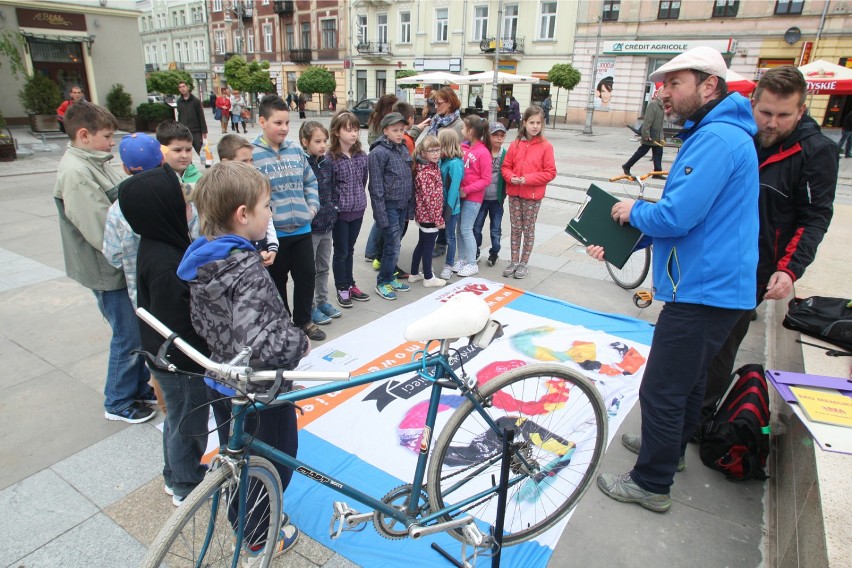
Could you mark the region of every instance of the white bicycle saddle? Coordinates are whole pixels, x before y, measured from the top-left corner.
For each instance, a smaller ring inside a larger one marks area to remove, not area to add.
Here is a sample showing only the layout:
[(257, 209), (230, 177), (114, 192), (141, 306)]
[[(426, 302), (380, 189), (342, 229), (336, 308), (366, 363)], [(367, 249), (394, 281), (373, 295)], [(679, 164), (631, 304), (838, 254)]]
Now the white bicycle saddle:
[(490, 310), (486, 302), (476, 294), (465, 292), (452, 297), (445, 304), (428, 315), (412, 323), (405, 329), (404, 336), (407, 341), (420, 341), (454, 339), (475, 335), (485, 327), (491, 315)]

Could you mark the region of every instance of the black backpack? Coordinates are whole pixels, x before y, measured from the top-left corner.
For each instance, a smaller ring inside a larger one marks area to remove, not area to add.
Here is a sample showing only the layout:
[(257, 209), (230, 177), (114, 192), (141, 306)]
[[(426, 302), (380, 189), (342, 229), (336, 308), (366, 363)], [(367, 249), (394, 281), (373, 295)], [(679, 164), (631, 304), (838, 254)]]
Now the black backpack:
[(852, 301), (847, 299), (815, 296), (803, 299), (795, 298), (788, 303), (788, 312), (782, 323), (784, 327), (828, 342), (848, 350), (852, 350)]
[(769, 402), (767, 384), (763, 367), (756, 364), (750, 364), (742, 367), (733, 374), (737, 379), (705, 428), (700, 446), (700, 457), (707, 467), (720, 471), (728, 478), (734, 480), (758, 479), (763, 481), (767, 477), (764, 470), (769, 450)]

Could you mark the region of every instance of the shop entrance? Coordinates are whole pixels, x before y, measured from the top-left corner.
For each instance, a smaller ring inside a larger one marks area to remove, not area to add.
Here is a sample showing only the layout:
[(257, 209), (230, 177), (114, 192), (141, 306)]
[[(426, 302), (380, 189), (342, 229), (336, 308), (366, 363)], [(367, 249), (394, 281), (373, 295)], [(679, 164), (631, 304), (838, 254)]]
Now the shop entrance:
[(80, 85), (87, 99), (91, 96), (83, 57), (83, 48), (81, 43), (28, 38), (28, 45), (35, 70), (47, 76), (59, 85), (63, 98), (67, 100), (70, 96), (70, 90), (73, 85)]

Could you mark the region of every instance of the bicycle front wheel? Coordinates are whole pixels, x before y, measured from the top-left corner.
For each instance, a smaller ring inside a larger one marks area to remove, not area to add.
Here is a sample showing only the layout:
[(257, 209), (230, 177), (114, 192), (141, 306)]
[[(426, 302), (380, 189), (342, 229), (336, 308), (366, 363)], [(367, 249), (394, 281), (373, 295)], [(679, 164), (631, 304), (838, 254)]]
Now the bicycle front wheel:
[(148, 552), (142, 564), (144, 568), (167, 566), (171, 568), (199, 566), (229, 568), (233, 566), (235, 557), (240, 561), (235, 565), (242, 566), (249, 558), (252, 566), (267, 568), (271, 562), (275, 546), (266, 546), (277, 541), (282, 516), (281, 485), (278, 473), (267, 459), (251, 456), (249, 465), (241, 470), (241, 476), (247, 476), (245, 488), (245, 521), (242, 545), (236, 548), (236, 534), (240, 495), (240, 481), (229, 467), (223, 466), (211, 471), (193, 492), (188, 496), (163, 527)]
[[(595, 475), (602, 457), (607, 437), (607, 419), (604, 405), (595, 385), (582, 374), (564, 366), (552, 364), (535, 364), (508, 371), (480, 387), (480, 393), (489, 406), (484, 410), (499, 429), (514, 429), (518, 449), (510, 459), (510, 484), (504, 521), (504, 547), (528, 540), (548, 529), (568, 514), (588, 488)], [(428, 468), (428, 496), (433, 512), (466, 500), (473, 500), (442, 520), (448, 520), (467, 514), (494, 526), (497, 518), (497, 489), (503, 452), (501, 437), (467, 399), (451, 417), (438, 439)], [(456, 539), (463, 540), (461, 531), (449, 531)]]
[(629, 257), (624, 266), (620, 269), (606, 261), (606, 268), (615, 283), (620, 287), (624, 289), (631, 290), (640, 286), (647, 278), (650, 266), (651, 256), (651, 247), (646, 247), (635, 252)]

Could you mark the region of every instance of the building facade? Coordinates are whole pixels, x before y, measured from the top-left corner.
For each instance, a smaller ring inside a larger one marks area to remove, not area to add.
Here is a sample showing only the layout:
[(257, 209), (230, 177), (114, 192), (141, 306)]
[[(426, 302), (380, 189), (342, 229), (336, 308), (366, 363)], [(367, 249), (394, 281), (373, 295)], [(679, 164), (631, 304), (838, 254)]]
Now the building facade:
[[(832, 63), (852, 67), (852, 3), (835, 0), (770, 0), (766, 1), (710, 0), (673, 1), (607, 0), (579, 0), (574, 65), (582, 73), (582, 81), (569, 96), (567, 120), (572, 123), (584, 123), (591, 99), (594, 110), (594, 124), (609, 125), (631, 124), (643, 113), (654, 87), (646, 80), (649, 74), (679, 53), (699, 45), (713, 46), (722, 53), (730, 69), (752, 80), (758, 80), (765, 69), (784, 64), (800, 65), (820, 59)], [(824, 126), (837, 126), (840, 117), (852, 110), (851, 96), (816, 95), (808, 99), (811, 115)]]
[(210, 88), (212, 74), (206, 0), (141, 0), (136, 2), (137, 9), (142, 13), (139, 18), (139, 33), (142, 40), (145, 73), (167, 70), (184, 70), (192, 76), (194, 83), (194, 92), (203, 101)]

